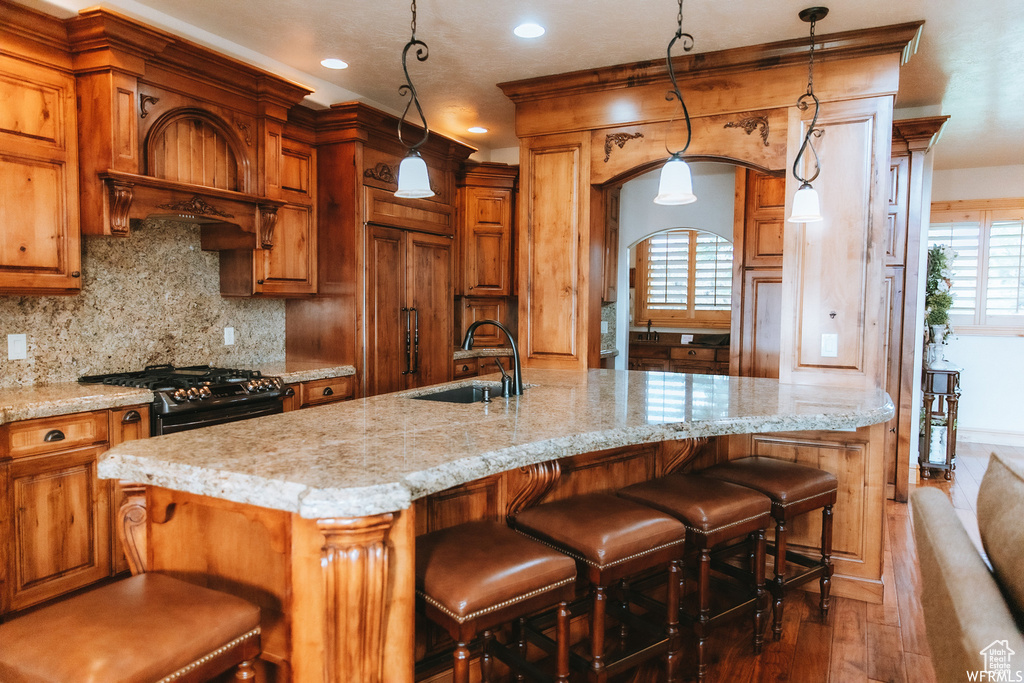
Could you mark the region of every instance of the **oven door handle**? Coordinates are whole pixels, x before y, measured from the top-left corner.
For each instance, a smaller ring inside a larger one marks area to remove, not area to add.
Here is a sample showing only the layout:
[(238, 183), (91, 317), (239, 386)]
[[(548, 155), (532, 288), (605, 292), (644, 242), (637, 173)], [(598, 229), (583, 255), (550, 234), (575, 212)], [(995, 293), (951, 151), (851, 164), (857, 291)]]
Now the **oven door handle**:
[(413, 342), (414, 346), (413, 359), (414, 364), (410, 374), (418, 374), (419, 370), (419, 316), (417, 308), (412, 308), (411, 311), (414, 315), (414, 331)]
[(406, 365), (405, 369), (402, 373), (402, 375), (406, 375), (411, 374), (411, 309), (404, 307), (400, 310), (405, 314), (405, 355)]

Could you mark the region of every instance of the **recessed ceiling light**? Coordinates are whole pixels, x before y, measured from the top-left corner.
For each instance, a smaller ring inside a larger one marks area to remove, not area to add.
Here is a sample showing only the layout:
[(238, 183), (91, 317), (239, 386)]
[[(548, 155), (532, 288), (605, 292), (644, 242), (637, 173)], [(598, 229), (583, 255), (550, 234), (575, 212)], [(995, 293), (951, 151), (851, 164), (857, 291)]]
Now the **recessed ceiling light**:
[(332, 69), (338, 70), (347, 68), (349, 66), (348, 63), (340, 59), (334, 58), (328, 58), (321, 61), (321, 65), (327, 68)]
[(480, 134), (487, 133), (489, 129), (482, 127), (478, 126), (474, 126), (467, 129), (470, 133)]
[(518, 26), (514, 29), (514, 34), (523, 38), (534, 38), (542, 36), (545, 32), (545, 28), (535, 23), (525, 23)]

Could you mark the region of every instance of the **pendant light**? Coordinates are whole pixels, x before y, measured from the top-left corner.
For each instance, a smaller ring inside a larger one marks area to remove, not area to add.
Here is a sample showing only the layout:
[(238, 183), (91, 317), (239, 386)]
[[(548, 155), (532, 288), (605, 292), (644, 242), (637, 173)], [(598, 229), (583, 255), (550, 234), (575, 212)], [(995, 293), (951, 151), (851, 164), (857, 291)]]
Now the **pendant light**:
[(683, 0), (678, 0), (677, 30), (667, 47), (667, 63), (669, 74), (673, 87), (666, 95), (666, 100), (671, 101), (676, 98), (681, 104), (686, 125), (687, 136), (685, 145), (678, 152), (673, 152), (666, 146), (666, 150), (670, 155), (669, 161), (663, 166), (660, 178), (658, 195), (654, 198), (654, 203), (664, 205), (682, 205), (697, 201), (692, 189), (692, 179), (690, 170), (682, 156), (689, 146), (692, 133), (688, 111), (678, 85), (672, 61), (672, 48), (677, 41), (681, 41), (684, 52), (692, 50), (694, 43), (692, 35), (682, 32), (682, 8)]
[[(429, 138), (429, 129), (415, 88), (410, 77), (407, 64), (407, 58), (411, 49), (415, 48), (415, 56), (418, 61), (426, 61), (429, 55), (429, 50), (426, 44), (416, 38), (416, 21), (417, 13), (416, 0), (411, 3), (412, 20), (411, 25), (411, 38), (404, 48), (402, 55), (402, 64), (406, 82), (399, 89), (399, 93), (403, 96), (409, 95), (409, 99), (397, 127), (398, 139), (408, 150), (407, 155), (400, 164), (398, 174), (398, 188), (395, 193), (395, 197), (410, 198), (421, 198), (432, 197), (434, 193), (430, 186), (426, 163), (417, 151)], [(414, 104), (424, 130), (422, 138), (414, 144), (408, 144), (403, 137), (402, 130), (405, 119)]]
[[(820, 137), (823, 130), (816, 127), (820, 104), (813, 92), (813, 72), (816, 22), (826, 16), (829, 10), (825, 7), (811, 7), (799, 12), (800, 19), (810, 23), (810, 34), (811, 42), (809, 56), (809, 73), (807, 91), (798, 98), (797, 107), (802, 111), (807, 110), (812, 101), (814, 108), (813, 116), (795, 160), (792, 169), (793, 175), (801, 184), (794, 196), (789, 222), (805, 223), (822, 221), (818, 195), (811, 184), (818, 176), (821, 170), (818, 156), (811, 140), (811, 136)], [(801, 176), (799, 171), (807, 148), (814, 157), (814, 173), (808, 178)]]

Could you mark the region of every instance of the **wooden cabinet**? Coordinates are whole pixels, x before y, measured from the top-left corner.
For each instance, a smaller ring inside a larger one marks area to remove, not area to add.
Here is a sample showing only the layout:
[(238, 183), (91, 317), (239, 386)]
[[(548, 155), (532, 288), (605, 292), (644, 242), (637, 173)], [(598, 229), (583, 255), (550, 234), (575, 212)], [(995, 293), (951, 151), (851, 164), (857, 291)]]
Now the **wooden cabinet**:
[(487, 163), (469, 165), (460, 176), (458, 186), (459, 260), (457, 294), (474, 297), (505, 297), (514, 294), (512, 283), (514, 269), (513, 260), (513, 223), (515, 190), (518, 168), (514, 166)]
[(507, 374), (512, 374), (513, 361), (511, 356), (483, 356), (452, 361), (453, 374), (452, 379), (463, 379), (502, 372), (498, 366), (499, 361)]
[(631, 339), (629, 347), (629, 357), (628, 366), (630, 370), (636, 370), (707, 374), (729, 374), (729, 346), (711, 346), (649, 342), (641, 342)]
[(454, 345), (451, 335), (452, 298), (443, 294), (452, 291), (451, 263), (453, 243), (446, 237), (372, 225), (367, 228), (367, 299), (366, 314), (367, 336), (372, 342), (367, 349), (367, 396), (446, 381), (451, 370), (451, 350)]
[(81, 290), (81, 258), (77, 169), (78, 163), (77, 119), (74, 77), (70, 74), (66, 56), (51, 56), (48, 46), (37, 45), (29, 36), (39, 30), (39, 39), (59, 25), (56, 21), (22, 8), (4, 6), (4, 22), (0, 29), (0, 44), (4, 45), (0, 60), (0, 229), (0, 295), (37, 294), (73, 294)]

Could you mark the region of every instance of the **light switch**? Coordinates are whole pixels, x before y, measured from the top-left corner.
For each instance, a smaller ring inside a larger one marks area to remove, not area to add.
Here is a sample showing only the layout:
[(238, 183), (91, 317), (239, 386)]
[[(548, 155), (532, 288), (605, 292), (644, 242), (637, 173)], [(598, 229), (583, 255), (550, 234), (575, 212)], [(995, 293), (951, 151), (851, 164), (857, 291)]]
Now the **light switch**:
[(224, 327), (224, 345), (233, 345), (235, 342), (235, 332), (233, 327)]
[(18, 360), (27, 359), (27, 338), (26, 334), (8, 334), (8, 360)]
[(838, 357), (838, 334), (822, 334), (821, 341), (821, 357)]

